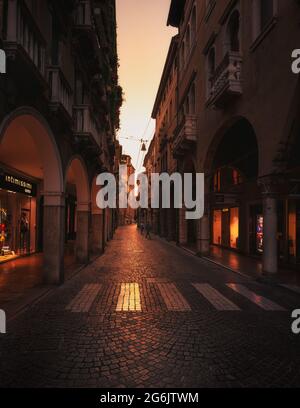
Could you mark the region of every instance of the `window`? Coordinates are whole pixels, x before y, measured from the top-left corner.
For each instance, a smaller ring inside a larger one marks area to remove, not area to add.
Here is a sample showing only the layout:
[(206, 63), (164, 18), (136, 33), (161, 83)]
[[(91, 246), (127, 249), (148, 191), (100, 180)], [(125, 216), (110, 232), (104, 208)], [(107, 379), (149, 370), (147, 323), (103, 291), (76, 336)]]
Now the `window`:
[(190, 25), (188, 25), (186, 36), (186, 57), (190, 56), (189, 55), (189, 53), (191, 46), (191, 38)]
[(187, 116), (190, 112), (190, 107), (189, 96), (187, 96), (185, 103), (185, 113)]
[(221, 188), (221, 171), (219, 170), (217, 171), (216, 172), (214, 176), (214, 182), (213, 191), (216, 192), (220, 192)]
[(277, 0), (253, 0), (253, 28), (254, 40), (267, 28), (275, 15), (277, 10)]
[(215, 71), (216, 67), (215, 48), (213, 47), (209, 50), (207, 58), (207, 76), (208, 74), (207, 81), (207, 94), (209, 97), (213, 86), (213, 78)]
[(206, 0), (206, 10), (205, 21), (209, 21), (208, 20), (216, 4), (216, 0)]
[(183, 40), (181, 51), (181, 67), (183, 70), (185, 63), (185, 43)]
[(233, 169), (232, 172), (232, 180), (234, 185), (237, 185), (242, 183), (242, 178), (241, 174), (237, 169)]
[(238, 52), (240, 51), (240, 15), (238, 11), (239, 10), (235, 10), (230, 17), (227, 27), (227, 47), (229, 51)]
[(264, 28), (270, 21), (273, 17), (274, 13), (274, 7), (273, 0), (261, 0), (260, 3), (260, 22), (261, 30), (265, 29)]
[(81, 105), (84, 104), (84, 89), (83, 84), (82, 77), (78, 69), (76, 70), (75, 87), (75, 102), (77, 105)]
[(192, 44), (195, 41), (196, 37), (196, 6), (193, 7), (191, 22), (191, 32)]
[(190, 91), (190, 110), (189, 108), (190, 114), (195, 114), (195, 85), (193, 82), (193, 84)]

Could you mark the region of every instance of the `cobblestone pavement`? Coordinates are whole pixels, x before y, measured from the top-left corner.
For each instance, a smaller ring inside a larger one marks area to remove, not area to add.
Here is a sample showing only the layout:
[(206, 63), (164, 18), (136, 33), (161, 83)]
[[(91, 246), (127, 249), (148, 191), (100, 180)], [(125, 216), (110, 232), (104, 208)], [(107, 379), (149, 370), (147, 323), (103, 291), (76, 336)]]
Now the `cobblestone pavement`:
[(8, 335), (0, 335), (0, 386), (5, 387), (149, 387), (283, 386), (300, 386), (300, 337), (291, 333), (291, 311), (300, 307), (300, 297), (294, 288), (264, 285), (192, 256), (184, 251), (158, 239), (146, 240), (132, 227), (119, 228), (105, 255), (86, 267), (82, 272), (8, 324)]

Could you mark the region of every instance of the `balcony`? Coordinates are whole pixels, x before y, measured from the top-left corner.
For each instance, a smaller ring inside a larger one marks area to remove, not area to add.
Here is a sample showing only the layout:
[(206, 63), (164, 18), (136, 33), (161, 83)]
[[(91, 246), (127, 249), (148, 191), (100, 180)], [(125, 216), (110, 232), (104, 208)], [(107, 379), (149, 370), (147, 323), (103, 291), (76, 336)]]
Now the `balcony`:
[(174, 158), (178, 158), (184, 155), (188, 151), (194, 148), (197, 141), (197, 117), (194, 115), (184, 115), (181, 120), (175, 131), (173, 146), (173, 154)]
[(229, 101), (242, 95), (243, 91), (242, 86), (242, 58), (240, 53), (234, 52), (228, 52), (221, 63), (217, 68), (215, 72), (210, 79), (210, 89), (208, 94), (207, 105), (213, 105), (219, 108), (223, 108)]
[(49, 94), (50, 105), (50, 109), (54, 111), (61, 112), (64, 117), (69, 121), (73, 120), (72, 119), (72, 91), (65, 78), (60, 68), (55, 66), (56, 67), (49, 67), (47, 71), (48, 73), (48, 79), (50, 91)]
[(96, 122), (92, 115), (90, 111), (89, 105), (79, 105), (73, 107), (73, 131), (75, 136), (79, 142), (83, 141), (84, 142), (88, 142), (91, 146), (97, 150), (101, 147), (100, 133), (97, 127)]
[(12, 0), (8, 2), (8, 20), (6, 33), (4, 43), (4, 48), (8, 58), (14, 61), (11, 67), (11, 71), (16, 73), (16, 77), (20, 74), (20, 80), (24, 82), (25, 77), (30, 76), (30, 77), (34, 76), (45, 88), (47, 84), (45, 77), (45, 43), (37, 25), (24, 3), (18, 0)]

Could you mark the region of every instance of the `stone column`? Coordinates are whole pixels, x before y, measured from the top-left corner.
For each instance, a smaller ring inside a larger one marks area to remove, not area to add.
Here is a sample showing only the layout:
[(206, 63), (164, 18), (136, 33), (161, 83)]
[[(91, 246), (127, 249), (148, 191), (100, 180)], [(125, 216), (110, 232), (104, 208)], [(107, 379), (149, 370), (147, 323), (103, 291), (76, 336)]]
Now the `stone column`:
[(65, 199), (63, 193), (52, 193), (44, 192), (44, 210), (43, 233), (43, 253), (44, 257), (43, 274), (43, 279), (46, 284), (61, 284), (64, 280), (64, 246), (65, 224)]
[(84, 264), (88, 263), (89, 259), (89, 218), (90, 216), (89, 203), (78, 203), (77, 210), (77, 220), (76, 241), (75, 252), (76, 256), (76, 260), (80, 263)]
[(204, 215), (199, 221), (198, 231), (197, 250), (198, 254), (202, 256), (206, 256), (209, 254), (210, 250), (210, 227), (209, 218), (208, 214), (204, 214)]
[(101, 255), (103, 252), (103, 211), (99, 209), (100, 210), (93, 210), (92, 217), (91, 243), (90, 245), (91, 247), (91, 252), (95, 255)]
[(186, 245), (187, 243), (187, 221), (185, 217), (186, 211), (185, 207), (181, 209), (179, 209), (179, 244), (182, 245)]
[(172, 241), (175, 240), (175, 235), (176, 221), (176, 217), (174, 217), (175, 211), (175, 210), (171, 208), (172, 209), (167, 210), (167, 239), (168, 241)]
[(263, 272), (269, 274), (276, 274), (278, 271), (278, 263), (277, 230), (277, 209), (276, 188), (276, 184), (273, 180), (269, 178), (263, 178), (259, 181), (262, 189), (263, 203), (263, 215), (264, 219), (263, 242)]
[(210, 221), (209, 217), (210, 201), (210, 186), (211, 180), (208, 175), (205, 179), (205, 194), (204, 201), (205, 199), (204, 206), (204, 213), (203, 217), (199, 221), (198, 229), (197, 246), (197, 251), (200, 256), (205, 256), (209, 255), (210, 249)]
[(263, 199), (264, 230), (263, 243), (264, 252), (263, 253), (263, 272), (271, 274), (276, 274), (278, 271), (278, 263), (277, 230), (277, 201), (275, 197), (269, 195), (265, 195)]

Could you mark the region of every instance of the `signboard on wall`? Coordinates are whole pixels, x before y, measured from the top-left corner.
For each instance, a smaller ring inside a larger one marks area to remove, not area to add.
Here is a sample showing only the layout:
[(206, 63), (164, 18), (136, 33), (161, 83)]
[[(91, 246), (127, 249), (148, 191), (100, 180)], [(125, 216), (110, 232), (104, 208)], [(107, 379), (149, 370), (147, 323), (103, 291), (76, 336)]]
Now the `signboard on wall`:
[(29, 196), (35, 197), (37, 193), (37, 188), (36, 184), (32, 183), (32, 182), (18, 176), (17, 176), (7, 173), (3, 172), (5, 173), (0, 173), (0, 188), (1, 188), (5, 190), (23, 194)]

